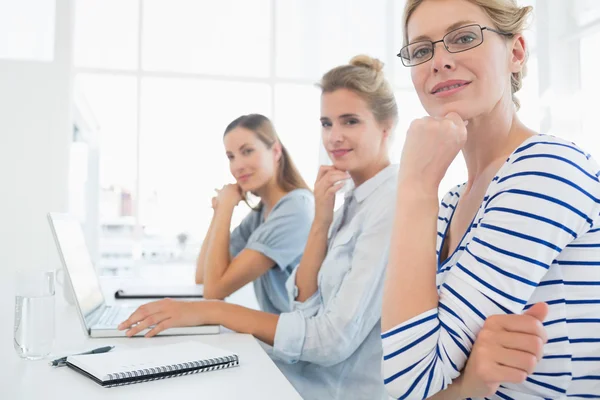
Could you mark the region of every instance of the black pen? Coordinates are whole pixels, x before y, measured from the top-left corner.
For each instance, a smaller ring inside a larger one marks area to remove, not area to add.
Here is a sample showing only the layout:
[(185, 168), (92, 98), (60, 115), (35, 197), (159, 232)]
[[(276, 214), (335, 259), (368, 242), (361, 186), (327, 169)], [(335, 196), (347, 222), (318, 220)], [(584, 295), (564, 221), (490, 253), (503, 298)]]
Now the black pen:
[[(73, 355), (81, 355), (96, 354), (108, 352), (114, 348), (116, 346), (107, 346), (103, 347), (97, 348), (87, 352), (75, 354)], [(50, 366), (53, 366), (58, 367), (66, 365), (67, 356), (54, 360), (49, 363)]]

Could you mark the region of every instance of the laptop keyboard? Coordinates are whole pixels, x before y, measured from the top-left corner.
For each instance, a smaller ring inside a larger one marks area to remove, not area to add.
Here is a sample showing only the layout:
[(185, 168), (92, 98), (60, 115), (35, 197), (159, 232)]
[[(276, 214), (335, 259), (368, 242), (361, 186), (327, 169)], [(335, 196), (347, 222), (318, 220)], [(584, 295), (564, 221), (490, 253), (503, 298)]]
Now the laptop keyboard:
[(135, 310), (135, 308), (123, 307), (109, 307), (104, 310), (104, 312), (99, 319), (96, 325), (104, 327), (114, 327), (118, 326), (121, 322), (125, 321)]

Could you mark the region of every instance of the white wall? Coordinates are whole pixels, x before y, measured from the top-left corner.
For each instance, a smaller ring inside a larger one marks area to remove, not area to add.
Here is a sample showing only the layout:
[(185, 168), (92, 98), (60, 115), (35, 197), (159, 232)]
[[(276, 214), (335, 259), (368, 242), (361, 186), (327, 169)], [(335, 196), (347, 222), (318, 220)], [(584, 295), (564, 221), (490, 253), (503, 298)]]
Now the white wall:
[(0, 60), (0, 183), (1, 187), (0, 206), (0, 279), (11, 279), (14, 272), (21, 269), (52, 269), (60, 266), (45, 214), (50, 211), (65, 211), (67, 206), (69, 144), (71, 137), (71, 74), (73, 7), (72, 0), (56, 0), (54, 60), (50, 62), (16, 61)]

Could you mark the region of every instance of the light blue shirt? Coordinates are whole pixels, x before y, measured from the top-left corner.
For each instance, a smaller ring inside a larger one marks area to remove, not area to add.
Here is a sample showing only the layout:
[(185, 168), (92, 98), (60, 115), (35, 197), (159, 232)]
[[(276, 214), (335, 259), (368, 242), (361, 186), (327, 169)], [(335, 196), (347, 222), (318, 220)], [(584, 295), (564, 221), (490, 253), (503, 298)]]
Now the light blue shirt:
[(327, 254), (318, 273), (318, 291), (303, 303), (296, 301), (295, 271), (288, 281), (287, 287), (292, 307), (291, 312), (281, 314), (277, 326), (272, 355), (279, 367), (304, 399), (387, 399), (381, 377), (381, 329), (380, 325), (384, 272), (387, 262), (396, 195), (397, 166), (391, 165), (363, 184), (346, 194), (344, 206), (336, 212), (329, 233)]
[(230, 251), (232, 259), (245, 249), (250, 249), (259, 252), (274, 261), (276, 265), (253, 282), (258, 303), (261, 309), (266, 312), (279, 314), (290, 310), (290, 303), (285, 284), (292, 272), (298, 265), (302, 256), (314, 216), (314, 198), (311, 192), (305, 189), (296, 189), (283, 196), (272, 209), (265, 221), (263, 210), (250, 212), (239, 225), (230, 235)]

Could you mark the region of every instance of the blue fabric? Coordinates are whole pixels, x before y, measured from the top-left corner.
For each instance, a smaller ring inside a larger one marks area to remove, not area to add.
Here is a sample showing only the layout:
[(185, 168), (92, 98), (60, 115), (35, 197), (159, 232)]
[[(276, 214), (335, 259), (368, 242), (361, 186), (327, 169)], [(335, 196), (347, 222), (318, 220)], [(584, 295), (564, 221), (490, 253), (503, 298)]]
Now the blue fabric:
[(292, 272), (298, 265), (301, 259), (314, 216), (314, 199), (312, 193), (305, 189), (296, 189), (283, 196), (273, 208), (265, 220), (263, 211), (251, 211), (230, 235), (230, 251), (232, 259), (245, 249), (249, 249), (259, 252), (274, 261), (276, 265), (267, 272), (254, 281), (254, 287), (259, 305), (263, 311), (279, 314), (291, 310), (285, 284)]

